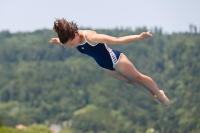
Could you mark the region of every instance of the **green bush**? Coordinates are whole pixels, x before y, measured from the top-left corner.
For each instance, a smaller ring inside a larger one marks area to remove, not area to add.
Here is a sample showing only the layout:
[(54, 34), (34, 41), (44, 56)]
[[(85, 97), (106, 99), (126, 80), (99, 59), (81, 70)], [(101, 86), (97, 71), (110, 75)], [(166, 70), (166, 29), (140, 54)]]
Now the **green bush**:
[(5, 126), (1, 126), (3, 127), (0, 127), (0, 133), (18, 133), (15, 129), (10, 127)]

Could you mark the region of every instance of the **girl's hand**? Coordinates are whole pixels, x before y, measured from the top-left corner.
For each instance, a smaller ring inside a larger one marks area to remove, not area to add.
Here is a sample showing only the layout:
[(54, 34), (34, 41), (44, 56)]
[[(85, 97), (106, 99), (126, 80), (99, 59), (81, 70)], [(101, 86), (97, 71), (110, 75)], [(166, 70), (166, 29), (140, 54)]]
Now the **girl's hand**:
[(146, 32), (143, 32), (139, 35), (141, 39), (145, 39), (145, 38), (153, 36), (150, 32), (150, 31)]
[(57, 44), (61, 45), (61, 43), (59, 39), (60, 38), (52, 38), (50, 41), (51, 44)]

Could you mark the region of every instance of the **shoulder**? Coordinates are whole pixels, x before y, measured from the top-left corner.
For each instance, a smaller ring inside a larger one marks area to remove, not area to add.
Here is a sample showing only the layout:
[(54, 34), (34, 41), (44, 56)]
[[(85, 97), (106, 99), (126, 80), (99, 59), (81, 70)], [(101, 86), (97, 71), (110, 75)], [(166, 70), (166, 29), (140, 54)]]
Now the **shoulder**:
[(97, 32), (93, 30), (85, 30), (84, 33), (85, 31), (84, 35), (85, 33), (85, 37), (87, 40), (88, 41), (92, 44), (96, 44), (97, 43), (92, 41), (92, 37), (95, 35), (97, 35)]
[(84, 33), (85, 31), (85, 36), (88, 37), (92, 36), (96, 34), (97, 34), (97, 32), (93, 30), (85, 30)]

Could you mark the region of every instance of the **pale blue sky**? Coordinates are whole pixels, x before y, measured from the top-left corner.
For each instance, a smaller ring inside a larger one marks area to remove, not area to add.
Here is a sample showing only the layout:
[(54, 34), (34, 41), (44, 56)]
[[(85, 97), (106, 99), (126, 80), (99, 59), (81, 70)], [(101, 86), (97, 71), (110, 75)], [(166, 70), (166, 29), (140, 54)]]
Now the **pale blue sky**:
[(35, 30), (42, 29), (52, 29), (53, 23), (56, 18), (65, 18), (70, 21), (73, 20), (81, 27), (102, 28), (118, 28), (122, 27), (124, 28), (129, 27), (133, 29), (133, 30), (137, 27), (141, 27), (145, 26), (150, 29), (156, 26), (162, 28), (164, 32), (170, 33), (175, 32), (180, 32), (189, 31), (189, 24), (193, 24), (197, 26), (200, 32), (200, 0), (134, 0), (70, 0), (5, 0), (0, 0), (0, 6), (1, 4), (0, 13), (0, 31), (4, 30), (8, 30), (12, 32), (25, 31), (31, 32)]

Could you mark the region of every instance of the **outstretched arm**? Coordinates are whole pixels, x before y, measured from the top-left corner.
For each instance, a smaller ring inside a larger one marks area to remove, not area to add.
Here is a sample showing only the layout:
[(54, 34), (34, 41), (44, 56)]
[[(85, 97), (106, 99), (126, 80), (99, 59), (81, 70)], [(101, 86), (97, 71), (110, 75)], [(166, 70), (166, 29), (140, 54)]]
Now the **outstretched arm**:
[(113, 44), (127, 43), (129, 42), (138, 41), (144, 39), (148, 37), (151, 37), (152, 35), (149, 30), (148, 32), (144, 32), (139, 35), (132, 35), (121, 37), (114, 37), (103, 34), (100, 34), (94, 33), (88, 37), (88, 40), (92, 42), (100, 43)]

